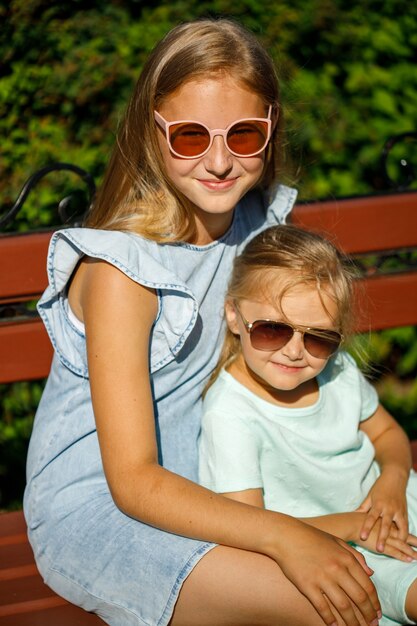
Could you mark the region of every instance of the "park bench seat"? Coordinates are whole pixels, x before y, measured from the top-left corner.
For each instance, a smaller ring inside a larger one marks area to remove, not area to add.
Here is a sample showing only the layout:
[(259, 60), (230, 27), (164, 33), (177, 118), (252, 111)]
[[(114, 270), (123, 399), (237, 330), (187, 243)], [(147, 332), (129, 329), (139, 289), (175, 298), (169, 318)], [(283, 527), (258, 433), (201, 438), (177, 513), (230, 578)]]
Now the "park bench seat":
[[(361, 281), (365, 288), (362, 316), (356, 331), (363, 332), (407, 325), (417, 325), (417, 268), (413, 254), (417, 247), (417, 192), (412, 191), (301, 204), (295, 207), (291, 219), (293, 223), (326, 235), (346, 252), (355, 255), (359, 264), (371, 254), (376, 260), (364, 264), (365, 270)], [(0, 235), (0, 383), (39, 379), (47, 376), (53, 351), (43, 326), (36, 313), (25, 310), (26, 304), (39, 298), (46, 285), (46, 253), (52, 231)], [(43, 582), (38, 573), (26, 535), (26, 528), (22, 512), (0, 514), (0, 626), (67, 626), (104, 624), (99, 618), (70, 604), (52, 592)], [(382, 263), (388, 256), (398, 259), (405, 266), (388, 273), (381, 272)], [(417, 468), (417, 442), (412, 442), (413, 458)]]

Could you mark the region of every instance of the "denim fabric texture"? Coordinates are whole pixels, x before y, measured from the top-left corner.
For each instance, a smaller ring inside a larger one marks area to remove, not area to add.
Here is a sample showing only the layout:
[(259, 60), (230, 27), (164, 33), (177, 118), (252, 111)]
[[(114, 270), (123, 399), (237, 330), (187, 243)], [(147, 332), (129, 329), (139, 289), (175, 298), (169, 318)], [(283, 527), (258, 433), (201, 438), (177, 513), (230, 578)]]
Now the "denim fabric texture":
[(214, 545), (174, 535), (151, 527), (125, 515), (114, 505), (103, 471), (90, 394), (85, 336), (68, 318), (67, 285), (77, 264), (84, 255), (102, 259), (114, 265), (136, 282), (156, 290), (159, 307), (151, 338), (150, 369), (160, 464), (168, 469), (193, 480), (197, 481), (197, 443), (201, 414), (201, 391), (218, 358), (224, 332), (223, 301), (233, 259), (249, 239), (268, 226), (285, 220), (296, 198), (295, 190), (279, 185), (269, 203), (258, 191), (249, 192), (238, 204), (231, 227), (222, 238), (206, 246), (183, 244), (159, 244), (131, 233), (77, 228), (58, 231), (51, 239), (47, 264), (49, 285), (37, 306), (55, 350), (51, 371), (36, 416), (28, 454), (24, 508), (31, 542), (40, 571), (48, 584), (68, 600), (100, 615), (111, 626), (162, 626), (168, 624), (182, 583), (195, 565)]

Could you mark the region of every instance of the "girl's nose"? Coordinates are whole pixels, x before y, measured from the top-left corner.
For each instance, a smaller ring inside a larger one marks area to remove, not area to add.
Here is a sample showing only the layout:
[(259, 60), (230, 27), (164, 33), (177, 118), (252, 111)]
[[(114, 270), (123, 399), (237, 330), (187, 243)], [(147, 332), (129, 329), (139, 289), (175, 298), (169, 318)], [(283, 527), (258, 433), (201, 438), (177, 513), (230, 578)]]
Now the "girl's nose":
[(294, 331), (294, 334), (288, 342), (282, 349), (283, 354), (284, 354), (291, 360), (298, 360), (303, 357), (305, 348), (304, 347), (303, 334), (299, 331)]
[(205, 156), (205, 165), (207, 170), (219, 176), (225, 175), (232, 169), (233, 163), (233, 156), (227, 148), (223, 137), (221, 135), (214, 137), (212, 146), (209, 151)]

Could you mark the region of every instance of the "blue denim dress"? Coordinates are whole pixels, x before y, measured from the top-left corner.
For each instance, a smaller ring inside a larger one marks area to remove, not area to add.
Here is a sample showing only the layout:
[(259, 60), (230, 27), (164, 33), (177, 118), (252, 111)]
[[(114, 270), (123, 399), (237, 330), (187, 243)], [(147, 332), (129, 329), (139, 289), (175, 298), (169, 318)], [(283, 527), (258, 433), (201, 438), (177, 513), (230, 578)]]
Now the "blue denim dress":
[(223, 301), (233, 259), (249, 239), (269, 225), (284, 221), (295, 200), (296, 191), (279, 185), (270, 204), (255, 190), (247, 194), (236, 207), (232, 226), (222, 238), (206, 246), (183, 244), (158, 244), (131, 233), (76, 228), (59, 231), (52, 236), (47, 263), (49, 285), (39, 303), (38, 308), (55, 350), (51, 371), (36, 416), (29, 449), (24, 507), (31, 542), (39, 569), (48, 585), (68, 600), (100, 615), (104, 621), (114, 626), (151, 626), (168, 624), (183, 581), (199, 560), (214, 545), (167, 533), (124, 515), (113, 502), (103, 471), (91, 400), (84, 333), (71, 322), (68, 315), (67, 286), (78, 261), (85, 255), (106, 260), (137, 282), (157, 291), (159, 307), (151, 338), (150, 367), (160, 464), (168, 469), (192, 480), (197, 481), (197, 438), (200, 426), (202, 389), (218, 358), (223, 336)]

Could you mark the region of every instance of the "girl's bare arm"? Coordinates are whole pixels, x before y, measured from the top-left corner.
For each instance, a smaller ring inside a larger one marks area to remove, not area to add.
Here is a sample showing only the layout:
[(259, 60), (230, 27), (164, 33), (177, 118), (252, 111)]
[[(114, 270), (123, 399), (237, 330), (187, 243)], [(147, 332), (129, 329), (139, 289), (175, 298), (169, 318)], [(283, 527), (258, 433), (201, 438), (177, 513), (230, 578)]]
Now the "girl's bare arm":
[(366, 539), (377, 522), (380, 522), (378, 542), (378, 551), (383, 552), (392, 523), (397, 527), (401, 539), (406, 541), (408, 536), (408, 519), (406, 495), (406, 489), (412, 464), (410, 444), (405, 432), (388, 412), (380, 404), (375, 413), (367, 420), (361, 423), (360, 428), (369, 438), (375, 447), (375, 458), (381, 468), (381, 474), (358, 509), (367, 513), (361, 532), (361, 536)]
[[(304, 522), (318, 529), (336, 536), (347, 542), (352, 542), (362, 546), (374, 552), (378, 552), (378, 544), (382, 520), (378, 520), (365, 539), (361, 538), (361, 533), (367, 514), (363, 512), (354, 511), (338, 513), (306, 518), (298, 518)], [(405, 562), (409, 562), (417, 558), (417, 554), (415, 550), (417, 546), (417, 537), (409, 533), (404, 540), (400, 535), (396, 527), (392, 523), (384, 547), (384, 553), (389, 556)], [(264, 508), (264, 502), (262, 488), (244, 490), (237, 492), (223, 493), (224, 496), (257, 507)]]
[(91, 391), (104, 470), (114, 499), (118, 507), (127, 514), (151, 525), (182, 535), (264, 554), (275, 560), (290, 580), (311, 602), (327, 625), (335, 622), (332, 606), (339, 612), (348, 626), (358, 626), (353, 606), (357, 608), (367, 623), (372, 623), (380, 607), (374, 587), (369, 578), (370, 572), (362, 558), (339, 540), (288, 516), (261, 509), (223, 497), (161, 467), (158, 462), (148, 358), (150, 332), (157, 313), (157, 298), (152, 291), (139, 286), (114, 267), (104, 262), (84, 262), (77, 272), (70, 295), (71, 305), (85, 323)]

